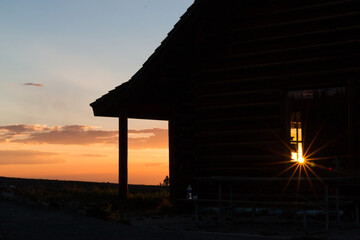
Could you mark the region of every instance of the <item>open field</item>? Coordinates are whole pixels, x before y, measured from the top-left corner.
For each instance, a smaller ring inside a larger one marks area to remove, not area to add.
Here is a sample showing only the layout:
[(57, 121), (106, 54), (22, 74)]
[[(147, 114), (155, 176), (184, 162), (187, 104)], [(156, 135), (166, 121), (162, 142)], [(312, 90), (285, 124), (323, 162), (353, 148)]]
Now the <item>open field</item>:
[(0, 177), (0, 188), (1, 196), (5, 199), (48, 208), (61, 209), (73, 212), (83, 215), (118, 221), (126, 223), (128, 220), (128, 215), (139, 215), (150, 214), (158, 212), (170, 205), (168, 198), (168, 188), (163, 186), (141, 185), (129, 185), (129, 201), (118, 201), (118, 195), (117, 184), (74, 181), (42, 180), (36, 179), (8, 178)]
[(360, 229), (338, 229), (333, 220), (329, 232), (323, 234), (311, 235), (305, 234), (302, 225), (302, 221), (299, 217), (263, 215), (258, 217), (253, 223), (247, 222), (241, 222), (235, 223), (225, 218), (222, 224), (217, 224), (216, 216), (202, 216), (201, 225), (196, 227), (193, 213), (193, 209), (190, 203), (187, 208), (179, 208), (170, 202), (166, 187), (154, 186), (129, 186), (130, 193), (128, 201), (119, 201), (117, 197), (117, 184), (27, 179), (7, 178), (0, 177), (0, 240), (23, 239), (149, 239), (182, 239), (186, 238), (211, 239), (360, 239)]

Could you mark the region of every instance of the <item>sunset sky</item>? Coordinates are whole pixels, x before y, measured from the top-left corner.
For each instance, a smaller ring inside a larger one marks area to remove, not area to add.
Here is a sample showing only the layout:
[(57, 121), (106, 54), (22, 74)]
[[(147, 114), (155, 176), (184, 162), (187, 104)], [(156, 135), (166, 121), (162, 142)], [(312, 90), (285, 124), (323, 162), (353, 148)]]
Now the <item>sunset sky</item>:
[[(182, 15), (194, 0), (107, 0), (103, 1), (57, 0), (48, 1), (38, 0), (5, 0), (0, 2), (0, 167), (0, 176), (109, 182), (117, 182), (118, 158), (118, 119), (94, 117), (89, 104), (115, 87), (130, 79), (159, 45)], [(129, 119), (129, 184), (159, 184), (168, 173), (168, 142), (167, 121), (150, 121)]]

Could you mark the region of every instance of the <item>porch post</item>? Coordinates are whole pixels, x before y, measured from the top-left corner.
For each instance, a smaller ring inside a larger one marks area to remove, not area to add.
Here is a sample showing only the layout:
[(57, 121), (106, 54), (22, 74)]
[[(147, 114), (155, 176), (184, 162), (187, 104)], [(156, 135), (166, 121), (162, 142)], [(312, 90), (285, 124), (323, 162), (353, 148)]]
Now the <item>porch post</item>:
[(175, 186), (176, 188), (175, 179), (175, 173), (176, 169), (175, 162), (174, 156), (175, 157), (174, 141), (173, 136), (173, 121), (171, 118), (168, 122), (168, 133), (169, 153), (169, 181), (170, 197), (172, 200), (176, 199)]
[(127, 116), (126, 114), (122, 114), (119, 118), (119, 196), (121, 200), (125, 200), (127, 198), (128, 182), (128, 164), (127, 160), (128, 152), (128, 127)]

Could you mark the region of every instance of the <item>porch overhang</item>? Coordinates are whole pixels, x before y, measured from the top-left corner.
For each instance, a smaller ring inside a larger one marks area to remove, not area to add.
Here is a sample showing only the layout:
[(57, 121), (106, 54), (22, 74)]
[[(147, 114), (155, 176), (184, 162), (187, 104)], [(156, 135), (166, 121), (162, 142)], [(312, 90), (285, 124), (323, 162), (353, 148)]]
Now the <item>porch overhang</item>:
[(125, 82), (125, 83), (116, 88), (105, 95), (98, 99), (94, 102), (90, 104), (93, 110), (94, 116), (111, 117), (121, 117), (125, 112), (128, 118), (148, 119), (159, 120), (169, 120), (171, 111), (171, 105), (167, 99), (161, 99), (150, 96), (148, 94), (144, 94), (140, 96), (133, 97), (128, 95), (128, 88), (129, 82)]

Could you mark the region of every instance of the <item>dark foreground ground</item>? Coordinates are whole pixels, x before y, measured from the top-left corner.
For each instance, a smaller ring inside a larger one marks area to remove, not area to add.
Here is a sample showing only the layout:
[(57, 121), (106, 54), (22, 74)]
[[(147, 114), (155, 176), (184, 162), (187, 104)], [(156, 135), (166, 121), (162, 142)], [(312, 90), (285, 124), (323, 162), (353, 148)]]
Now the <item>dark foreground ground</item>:
[[(57, 210), (42, 209), (38, 207), (31, 207), (16, 203), (0, 200), (0, 232), (2, 233), (0, 239), (16, 240), (19, 239), (35, 239), (39, 240), (58, 239), (90, 239), (88, 240), (97, 239), (101, 240), (114, 239), (156, 239), (160, 240), (177, 239), (218, 239), (219, 234), (179, 230), (167, 230), (145, 226), (137, 226), (121, 224), (113, 221), (107, 221), (90, 217), (81, 216)], [(227, 236), (222, 236), (221, 239), (237, 239), (236, 236), (229, 235)]]
[[(304, 232), (301, 219), (296, 218), (286, 219), (275, 216), (259, 216), (254, 223), (233, 223), (225, 220), (221, 225), (217, 225), (214, 219), (202, 219), (200, 227), (196, 225), (191, 211), (178, 212), (166, 211), (148, 211), (134, 211), (134, 206), (130, 206), (128, 212), (121, 209), (120, 215), (127, 215), (126, 221), (116, 218), (109, 218), (104, 215), (88, 214), (89, 208), (82, 209), (78, 202), (74, 209), (67, 202), (74, 203), (68, 199), (59, 207), (52, 206), (51, 202), (43, 196), (38, 202), (35, 198), (24, 200), (25, 195), (19, 196), (21, 188), (29, 184), (36, 183), (37, 188), (42, 188), (41, 193), (47, 189), (42, 186), (42, 181), (0, 178), (0, 189), (1, 193), (0, 202), (0, 240), (33, 239), (147, 239), (257, 239), (360, 239), (360, 228), (346, 229), (337, 229), (336, 225), (333, 221), (330, 229), (327, 233), (312, 235), (308, 235)], [(49, 182), (45, 181), (44, 184), (53, 186), (66, 184), (70, 182)], [(143, 186), (143, 191), (152, 191)], [(78, 183), (83, 185), (87, 183)]]

